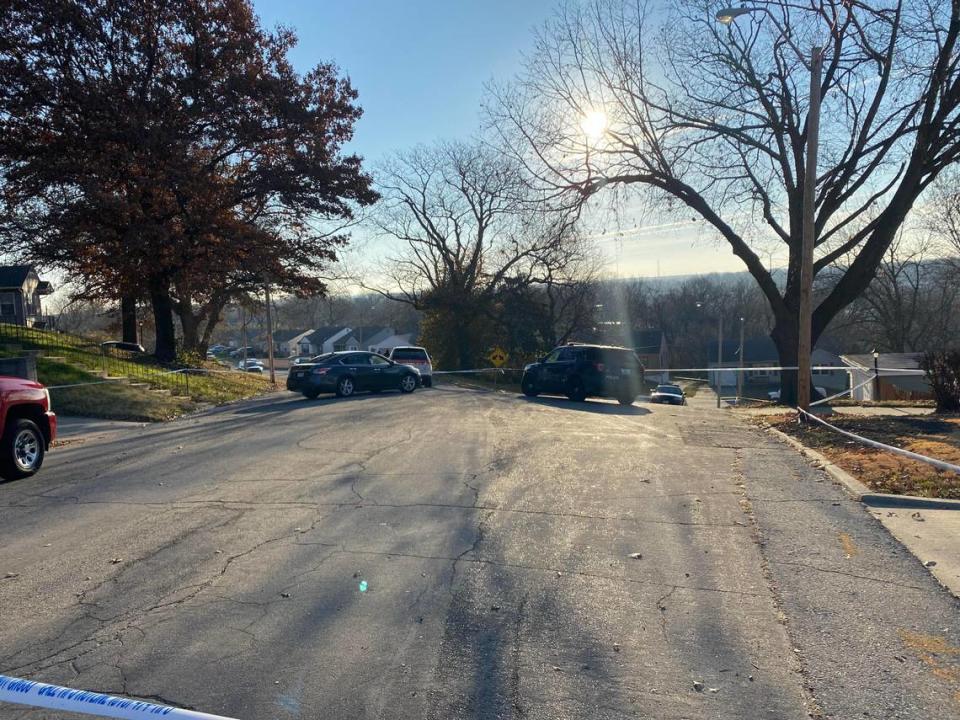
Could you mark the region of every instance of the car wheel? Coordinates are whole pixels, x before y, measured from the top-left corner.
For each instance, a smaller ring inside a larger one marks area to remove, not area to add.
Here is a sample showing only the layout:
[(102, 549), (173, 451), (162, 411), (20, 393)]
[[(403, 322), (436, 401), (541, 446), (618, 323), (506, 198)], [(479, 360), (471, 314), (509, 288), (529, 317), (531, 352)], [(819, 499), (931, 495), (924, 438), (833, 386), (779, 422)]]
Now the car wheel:
[(403, 376), (400, 383), (400, 390), (404, 393), (413, 393), (418, 384), (417, 379), (413, 374), (408, 374)]
[(39, 470), (43, 463), (45, 450), (45, 439), (39, 428), (33, 421), (26, 419), (19, 419), (11, 423), (0, 442), (0, 475), (8, 479), (18, 479), (31, 476)]
[(336, 395), (340, 397), (348, 397), (354, 394), (355, 388), (354, 380), (350, 377), (343, 377), (338, 381), (336, 388)]
[(524, 395), (528, 397), (535, 397), (540, 393), (533, 379), (528, 377), (524, 377), (521, 384), (521, 389)]
[(635, 400), (635, 396), (626, 395), (618, 397), (618, 402), (622, 405), (628, 406), (633, 404)]
[(311, 389), (303, 392), (304, 397), (310, 400), (314, 400), (319, 396), (320, 392), (319, 390)]
[(578, 377), (573, 377), (568, 382), (568, 390), (566, 394), (570, 400), (581, 402), (586, 399), (586, 392), (582, 380)]

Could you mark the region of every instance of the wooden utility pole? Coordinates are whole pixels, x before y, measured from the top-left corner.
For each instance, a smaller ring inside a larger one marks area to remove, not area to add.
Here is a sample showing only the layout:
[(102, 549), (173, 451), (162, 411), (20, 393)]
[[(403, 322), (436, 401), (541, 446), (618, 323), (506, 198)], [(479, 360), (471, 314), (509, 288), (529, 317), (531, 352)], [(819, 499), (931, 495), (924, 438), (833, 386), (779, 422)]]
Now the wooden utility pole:
[(273, 329), (270, 290), (269, 283), (265, 283), (264, 290), (265, 294), (266, 308), (267, 334), (269, 372), (271, 385), (276, 385)]

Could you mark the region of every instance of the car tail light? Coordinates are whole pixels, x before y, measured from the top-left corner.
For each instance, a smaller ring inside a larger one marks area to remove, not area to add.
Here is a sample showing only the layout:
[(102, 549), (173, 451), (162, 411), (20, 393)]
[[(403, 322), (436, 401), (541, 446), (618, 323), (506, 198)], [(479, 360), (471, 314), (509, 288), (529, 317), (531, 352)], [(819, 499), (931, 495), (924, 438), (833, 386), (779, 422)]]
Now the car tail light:
[(599, 363), (594, 363), (594, 365), (595, 369), (599, 372), (604, 372), (605, 370), (605, 364), (601, 362), (597, 362)]
[(329, 372), (329, 368), (323, 367), (317, 367), (319, 368), (314, 368), (311, 372), (312, 374), (323, 375), (327, 374)]

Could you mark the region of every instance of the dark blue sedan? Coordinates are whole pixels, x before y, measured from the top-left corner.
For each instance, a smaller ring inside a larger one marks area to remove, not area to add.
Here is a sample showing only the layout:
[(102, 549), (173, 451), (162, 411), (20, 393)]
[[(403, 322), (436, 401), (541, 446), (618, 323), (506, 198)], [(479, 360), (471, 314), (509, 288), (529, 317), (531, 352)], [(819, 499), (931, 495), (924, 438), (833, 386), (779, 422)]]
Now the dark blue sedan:
[(308, 363), (303, 363), (291, 367), (287, 380), (287, 389), (301, 393), (309, 399), (314, 399), (322, 393), (334, 393), (340, 397), (348, 397), (359, 391), (379, 392), (386, 390), (398, 390), (404, 393), (412, 393), (421, 383), (419, 371), (415, 368), (394, 362), (378, 354), (369, 352), (348, 351), (329, 353), (315, 357)]

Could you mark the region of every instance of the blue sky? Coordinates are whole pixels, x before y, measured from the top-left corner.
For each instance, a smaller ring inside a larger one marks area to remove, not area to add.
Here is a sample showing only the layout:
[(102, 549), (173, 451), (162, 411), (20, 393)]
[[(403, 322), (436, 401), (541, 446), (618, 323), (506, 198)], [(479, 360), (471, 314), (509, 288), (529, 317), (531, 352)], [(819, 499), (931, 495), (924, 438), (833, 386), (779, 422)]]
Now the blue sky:
[[(294, 29), (300, 40), (291, 57), (297, 69), (304, 72), (320, 62), (334, 61), (352, 81), (364, 111), (350, 149), (374, 164), (391, 152), (442, 139), (467, 138), (479, 128), (484, 84), (490, 80), (509, 80), (520, 69), (523, 52), (533, 48), (533, 32), (551, 16), (560, 0), (340, 0), (253, 0), (264, 26), (284, 25)], [(609, 271), (617, 275), (667, 275), (744, 269), (727, 246), (703, 241), (691, 227), (683, 223), (628, 232), (623, 238), (609, 236), (614, 229), (604, 222), (597, 222), (598, 248), (610, 260)], [(382, 249), (366, 245), (358, 254), (376, 255)], [(627, 210), (621, 217), (625, 228), (635, 225)]]
[(532, 29), (550, 17), (557, 0), (349, 0), (334, 2), (322, 0), (256, 0), (254, 4), (265, 26), (285, 25), (295, 29), (301, 41), (291, 56), (298, 70), (306, 70), (322, 61), (334, 60), (359, 91), (364, 114), (356, 129), (353, 149), (373, 161), (387, 153), (441, 138), (457, 138), (469, 135), (479, 126), (479, 106), (485, 82), (492, 78), (509, 79), (518, 69), (521, 51), (532, 46)]

